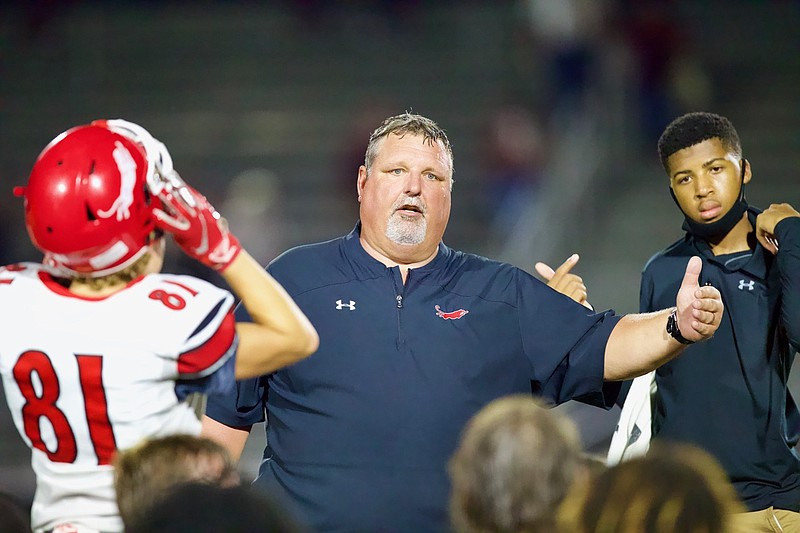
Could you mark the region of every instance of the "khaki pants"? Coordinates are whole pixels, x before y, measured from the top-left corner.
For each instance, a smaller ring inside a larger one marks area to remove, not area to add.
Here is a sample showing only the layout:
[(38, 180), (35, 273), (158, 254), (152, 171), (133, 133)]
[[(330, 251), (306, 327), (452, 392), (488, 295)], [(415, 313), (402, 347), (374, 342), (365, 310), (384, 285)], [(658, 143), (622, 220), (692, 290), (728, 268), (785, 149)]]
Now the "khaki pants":
[(745, 513), (739, 513), (734, 515), (732, 533), (800, 533), (800, 513), (786, 510), (769, 507), (767, 509)]

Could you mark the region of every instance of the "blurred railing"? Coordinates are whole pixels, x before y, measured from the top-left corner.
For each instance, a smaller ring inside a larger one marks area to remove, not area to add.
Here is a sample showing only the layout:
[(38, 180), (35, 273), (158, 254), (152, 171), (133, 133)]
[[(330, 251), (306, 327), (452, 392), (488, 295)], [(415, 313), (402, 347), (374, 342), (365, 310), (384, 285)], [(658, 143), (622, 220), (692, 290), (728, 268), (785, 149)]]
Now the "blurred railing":
[(556, 119), (552, 120), (556, 145), (545, 173), (547, 177), (532, 202), (528, 204), (498, 249), (497, 257), (531, 272), (536, 261), (555, 261), (577, 251), (583, 242), (592, 242), (595, 238), (593, 231), (598, 227), (593, 223), (602, 203), (597, 201), (613, 172), (610, 161), (625, 161), (631, 112), (629, 108), (630, 88), (626, 52), (621, 49), (611, 49), (598, 54), (599, 58), (591, 86), (587, 87), (582, 99), (568, 109), (558, 110)]

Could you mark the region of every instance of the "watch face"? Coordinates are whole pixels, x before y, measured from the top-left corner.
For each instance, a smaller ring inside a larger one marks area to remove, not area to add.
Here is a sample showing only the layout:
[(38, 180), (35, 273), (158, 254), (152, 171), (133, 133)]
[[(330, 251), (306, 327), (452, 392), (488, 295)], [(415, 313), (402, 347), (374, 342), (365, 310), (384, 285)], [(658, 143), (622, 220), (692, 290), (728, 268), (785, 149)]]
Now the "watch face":
[(671, 334), (673, 335), (679, 332), (677, 326), (677, 321), (676, 316), (673, 312), (668, 318), (667, 327), (667, 331)]
[(666, 331), (675, 339), (679, 342), (683, 344), (691, 344), (695, 341), (691, 341), (683, 337), (678, 327), (677, 318), (677, 311), (674, 310), (669, 316), (666, 327)]

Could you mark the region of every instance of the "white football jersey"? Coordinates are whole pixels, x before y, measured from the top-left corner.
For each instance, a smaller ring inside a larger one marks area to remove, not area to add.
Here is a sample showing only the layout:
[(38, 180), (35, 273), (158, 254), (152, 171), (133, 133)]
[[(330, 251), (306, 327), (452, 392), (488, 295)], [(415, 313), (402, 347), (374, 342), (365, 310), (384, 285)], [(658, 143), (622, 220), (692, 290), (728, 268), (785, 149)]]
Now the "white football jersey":
[(116, 504), (111, 463), (115, 450), (132, 447), (143, 438), (178, 433), (199, 434), (200, 423), (191, 407), (176, 397), (175, 380), (208, 377), (233, 356), (237, 342), (233, 314), (234, 296), (208, 282), (189, 276), (152, 274), (136, 280), (122, 290), (100, 299), (75, 296), (53, 280), (46, 267), (31, 262), (0, 269), (0, 322), (4, 328), (0, 340), (0, 369), (8, 405), (20, 435), (32, 450), (32, 465), (38, 481), (31, 514), (34, 531), (48, 530), (65, 521), (106, 532), (123, 531)]

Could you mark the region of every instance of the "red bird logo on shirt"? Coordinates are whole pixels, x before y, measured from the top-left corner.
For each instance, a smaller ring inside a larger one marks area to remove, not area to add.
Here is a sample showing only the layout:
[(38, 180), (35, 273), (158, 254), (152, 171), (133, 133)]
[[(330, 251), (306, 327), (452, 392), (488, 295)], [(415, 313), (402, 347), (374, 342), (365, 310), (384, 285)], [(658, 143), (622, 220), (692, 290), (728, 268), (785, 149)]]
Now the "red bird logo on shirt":
[(453, 311), (448, 312), (442, 311), (439, 305), (435, 305), (436, 315), (446, 320), (454, 320), (459, 319), (469, 313), (469, 310), (460, 309)]

